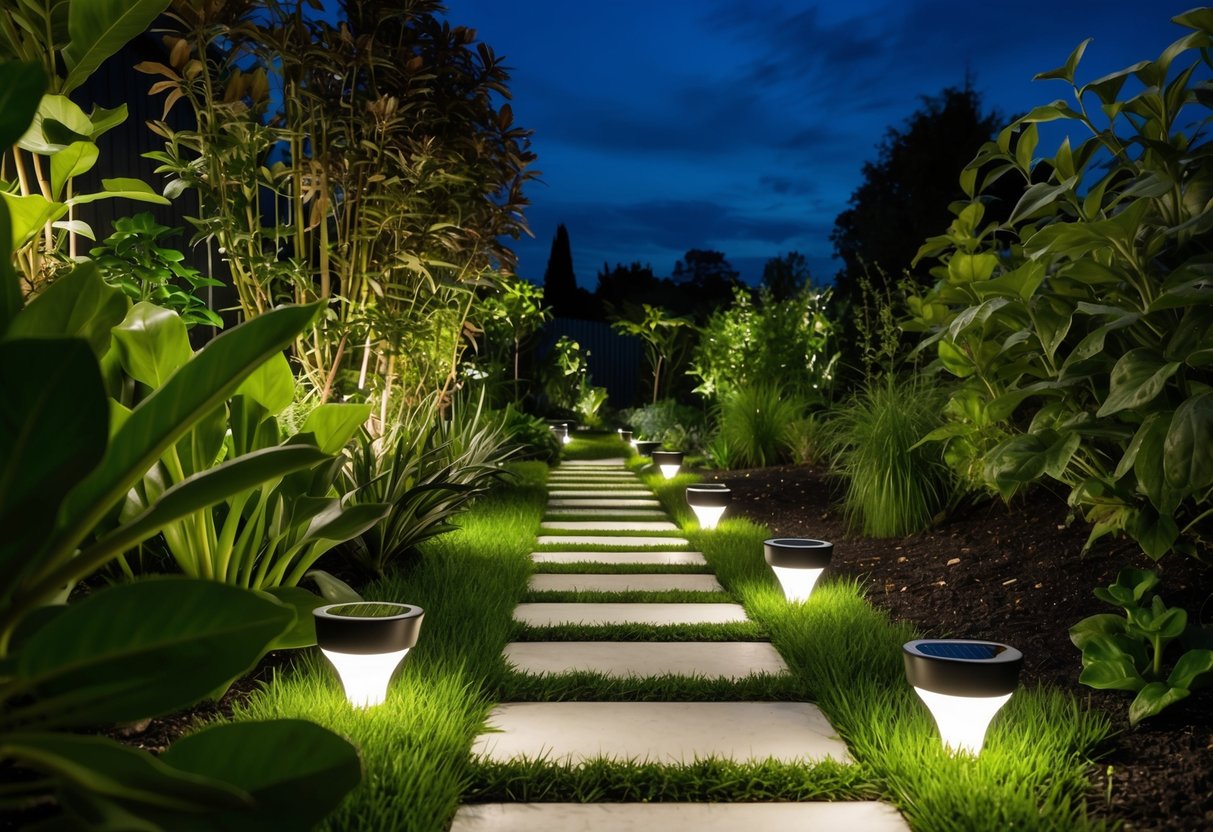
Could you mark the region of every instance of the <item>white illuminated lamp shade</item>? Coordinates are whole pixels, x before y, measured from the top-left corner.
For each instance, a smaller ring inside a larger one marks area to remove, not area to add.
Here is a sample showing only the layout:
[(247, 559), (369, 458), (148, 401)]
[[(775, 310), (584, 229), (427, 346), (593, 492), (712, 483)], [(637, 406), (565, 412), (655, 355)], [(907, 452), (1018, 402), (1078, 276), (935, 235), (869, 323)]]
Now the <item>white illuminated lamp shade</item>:
[(326, 605), (313, 610), (318, 645), (336, 670), (350, 704), (364, 709), (384, 702), (390, 678), (409, 650), (416, 644), (424, 613), (421, 608), (406, 604), (383, 602), (359, 602)]
[(570, 440), (568, 424), (554, 424), (550, 426), (557, 439), (562, 444), (567, 444)]
[(983, 747), (986, 731), (993, 717), (1010, 698), (1018, 682), (1023, 656), (1016, 648), (1000, 643), (983, 641), (926, 639), (910, 641), (902, 647), (907, 679), (933, 716), (945, 747), (953, 754), (978, 755)]
[(684, 455), (682, 451), (655, 451), (650, 454), (653, 462), (659, 468), (666, 479), (672, 479), (677, 475), (683, 461)]
[(698, 519), (701, 528), (707, 530), (715, 529), (731, 500), (731, 490), (725, 485), (721, 483), (700, 483), (686, 487), (686, 500)]
[(566, 423), (561, 426), (563, 431), (561, 436), (561, 440), (562, 444), (569, 444), (572, 440), (569, 425)]
[(633, 444), (633, 433), (631, 430), (620, 428), (618, 430), (618, 434), (621, 441), (627, 444)]
[(634, 440), (633, 444), (639, 455), (649, 457), (660, 447), (660, 442), (649, 440)]
[(772, 538), (764, 541), (764, 558), (776, 576), (788, 601), (800, 603), (808, 599), (823, 571), (828, 566), (832, 556), (833, 544), (825, 541), (801, 538)]

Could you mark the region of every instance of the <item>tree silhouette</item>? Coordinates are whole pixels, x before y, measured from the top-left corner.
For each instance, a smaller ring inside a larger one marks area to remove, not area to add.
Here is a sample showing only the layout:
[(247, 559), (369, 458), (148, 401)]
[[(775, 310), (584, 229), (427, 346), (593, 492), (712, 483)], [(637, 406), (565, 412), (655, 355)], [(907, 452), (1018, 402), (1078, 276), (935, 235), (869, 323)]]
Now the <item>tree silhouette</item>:
[(792, 297), (812, 282), (805, 256), (795, 251), (791, 251), (784, 255), (769, 259), (764, 266), (761, 285), (768, 290), (772, 298), (777, 301), (783, 301)]
[(555, 315), (560, 317), (591, 318), (595, 317), (595, 305), (589, 293), (577, 285), (573, 264), (570, 239), (566, 226), (562, 222), (557, 228), (552, 244), (544, 278), (544, 298), (554, 311)]

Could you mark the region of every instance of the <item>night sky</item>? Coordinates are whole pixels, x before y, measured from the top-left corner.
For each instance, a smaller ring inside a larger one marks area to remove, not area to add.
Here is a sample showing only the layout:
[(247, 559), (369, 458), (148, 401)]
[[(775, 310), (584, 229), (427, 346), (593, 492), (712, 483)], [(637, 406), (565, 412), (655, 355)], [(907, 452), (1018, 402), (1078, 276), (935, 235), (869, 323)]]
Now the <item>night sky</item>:
[[(1080, 83), (1156, 55), (1184, 32), (1169, 19), (1198, 4), (1192, 0), (1056, 0), (1048, 2), (983, 2), (979, 0), (847, 0), (813, 3), (790, 0), (448, 0), (450, 20), (473, 28), (512, 68), (515, 122), (534, 131), (533, 143), (543, 180), (530, 185), (528, 218), (535, 237), (518, 242), (519, 274), (540, 283), (557, 223), (569, 228), (578, 282), (591, 290), (603, 262), (649, 262), (658, 276), (667, 276), (686, 249), (722, 250), (748, 281), (757, 281), (765, 260), (792, 249), (807, 255), (816, 282), (829, 281), (837, 269), (828, 235), (888, 127), (899, 124), (919, 106), (920, 97), (963, 84), (968, 70), (986, 105), (1009, 117), (1070, 93), (1061, 81), (1031, 81), (1033, 74), (1059, 66), (1083, 38), (1094, 37), (1078, 73)], [(1041, 152), (1052, 153), (1058, 140), (1042, 132)]]

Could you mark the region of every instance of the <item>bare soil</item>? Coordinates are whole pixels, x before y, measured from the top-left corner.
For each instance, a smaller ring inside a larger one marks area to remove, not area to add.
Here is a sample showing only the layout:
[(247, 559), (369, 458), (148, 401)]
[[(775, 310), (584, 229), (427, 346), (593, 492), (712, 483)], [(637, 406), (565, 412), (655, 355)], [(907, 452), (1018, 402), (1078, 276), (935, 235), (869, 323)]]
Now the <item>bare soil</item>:
[[(933, 529), (901, 539), (871, 539), (849, 533), (835, 487), (822, 471), (810, 466), (780, 466), (761, 469), (709, 473), (709, 478), (731, 485), (734, 510), (771, 528), (777, 535), (827, 539), (836, 543), (832, 571), (866, 581), (871, 601), (896, 620), (910, 622), (926, 634), (943, 637), (982, 638), (1010, 643), (1024, 652), (1023, 684), (1060, 687), (1110, 716), (1119, 733), (1107, 743), (1093, 771), (1089, 807), (1092, 814), (1123, 821), (1128, 830), (1213, 830), (1213, 690), (1203, 690), (1131, 730), (1127, 721), (1128, 693), (1096, 691), (1078, 684), (1080, 654), (1068, 639), (1068, 627), (1089, 614), (1114, 611), (1092, 595), (1092, 588), (1112, 583), (1122, 566), (1157, 569), (1162, 577), (1159, 592), (1169, 605), (1187, 608), (1191, 621), (1213, 624), (1213, 568), (1195, 559), (1173, 554), (1154, 564), (1129, 540), (1099, 541), (1087, 555), (1080, 553), (1090, 530), (1082, 520), (1072, 520), (1063, 498), (1040, 489), (1008, 506), (996, 500), (963, 510)], [(1106, 776), (1111, 771), (1111, 803)]]

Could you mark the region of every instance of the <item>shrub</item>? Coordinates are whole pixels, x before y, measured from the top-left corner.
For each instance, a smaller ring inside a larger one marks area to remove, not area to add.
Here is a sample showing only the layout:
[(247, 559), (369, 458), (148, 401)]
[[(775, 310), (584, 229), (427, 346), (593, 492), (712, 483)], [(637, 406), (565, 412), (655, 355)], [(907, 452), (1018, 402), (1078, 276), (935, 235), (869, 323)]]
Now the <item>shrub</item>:
[(538, 417), (532, 416), (511, 405), (504, 410), (501, 417), (507, 445), (515, 459), (537, 459), (549, 464), (553, 463), (559, 458), (561, 447), (559, 441), (547, 422)]
[(953, 477), (941, 457), (937, 446), (918, 443), (942, 422), (940, 411), (946, 395), (921, 377), (912, 376), (902, 379), (890, 375), (870, 381), (853, 397), (833, 412), (825, 431), (825, 446), (834, 460), (834, 469), (846, 484), (845, 508), (849, 523), (874, 537), (899, 537), (928, 527), (937, 513), (946, 507), (955, 489)]
[[(685, 442), (693, 442), (696, 448), (703, 448), (703, 430), (706, 425), (706, 415), (697, 408), (679, 404), (671, 398), (635, 409), (621, 411), (620, 416), (624, 423), (632, 426), (635, 438), (658, 441), (673, 446), (681, 446)], [(689, 446), (683, 450), (691, 450)]]
[(722, 399), (718, 415), (718, 431), (728, 445), (731, 465), (745, 467), (761, 467), (785, 461), (789, 458), (788, 449), (792, 425), (803, 416), (803, 406), (794, 399), (786, 397), (781, 389), (773, 385), (756, 384), (735, 388)]

